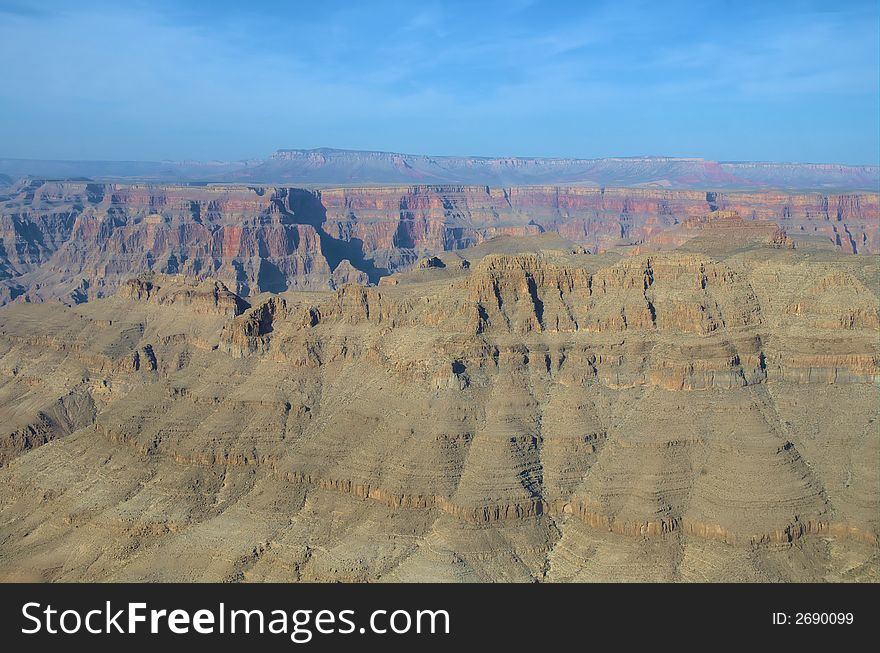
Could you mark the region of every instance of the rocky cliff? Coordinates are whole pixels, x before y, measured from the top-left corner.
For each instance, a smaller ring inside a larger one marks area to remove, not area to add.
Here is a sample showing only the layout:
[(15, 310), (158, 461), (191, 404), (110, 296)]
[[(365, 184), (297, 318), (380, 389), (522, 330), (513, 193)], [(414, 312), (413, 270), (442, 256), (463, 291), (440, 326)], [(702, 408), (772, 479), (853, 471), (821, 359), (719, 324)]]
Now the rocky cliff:
[(305, 189), (259, 186), (114, 184), (24, 180), (0, 196), (0, 302), (57, 299), (73, 304), (110, 295), (131, 276), (147, 271), (182, 275), (195, 280), (216, 279), (241, 297), (267, 291), (331, 289), (351, 281), (376, 282), (385, 275), (412, 267), (419, 259), (445, 251), (462, 250), (501, 235), (522, 236), (552, 232), (594, 253), (632, 246), (648, 249), (680, 244), (698, 235), (710, 216), (736, 215), (745, 229), (764, 222), (780, 226), (794, 242), (831, 247), (852, 254), (877, 253), (880, 206), (877, 193), (837, 194), (737, 193), (547, 186), (496, 188), (484, 186), (419, 186)]
[[(877, 382), (880, 377), (878, 270), (876, 259), (830, 249), (789, 248), (778, 233), (761, 227), (733, 239), (722, 216), (673, 251), (592, 254), (562, 247), (549, 235), (498, 238), (465, 250), (448, 251), (372, 286), (349, 284), (320, 292), (295, 290), (242, 298), (218, 282), (193, 283), (181, 275), (136, 276), (109, 298), (76, 305), (16, 304), (0, 309), (0, 416), (5, 427), (0, 474), (0, 578), (53, 580), (775, 580), (877, 580), (880, 493)], [(331, 223), (364, 211), (365, 201), (385, 215), (377, 196), (321, 193)], [(273, 191), (268, 223), (286, 228), (301, 206)], [(427, 191), (408, 196), (405, 211), (430, 217), (436, 195)]]

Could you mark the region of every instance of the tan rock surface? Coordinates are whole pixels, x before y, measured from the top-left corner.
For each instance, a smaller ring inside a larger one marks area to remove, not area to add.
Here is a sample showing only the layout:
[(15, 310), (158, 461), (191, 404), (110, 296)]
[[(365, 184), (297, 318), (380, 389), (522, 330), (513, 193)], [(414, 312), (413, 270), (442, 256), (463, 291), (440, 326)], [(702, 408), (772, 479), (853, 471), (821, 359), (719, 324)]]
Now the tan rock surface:
[(787, 248), (761, 230), (731, 243), (710, 227), (672, 251), (586, 254), (555, 236), (494, 239), (367, 287), (344, 282), (336, 290), (255, 294), (243, 301), (221, 283), (154, 274), (130, 280), (112, 297), (75, 306), (13, 304), (0, 309), (0, 418), (4, 425), (0, 479), (0, 579), (84, 580), (414, 580), (473, 581), (710, 580), (879, 580), (880, 489), (878, 271), (877, 259), (812, 248)]

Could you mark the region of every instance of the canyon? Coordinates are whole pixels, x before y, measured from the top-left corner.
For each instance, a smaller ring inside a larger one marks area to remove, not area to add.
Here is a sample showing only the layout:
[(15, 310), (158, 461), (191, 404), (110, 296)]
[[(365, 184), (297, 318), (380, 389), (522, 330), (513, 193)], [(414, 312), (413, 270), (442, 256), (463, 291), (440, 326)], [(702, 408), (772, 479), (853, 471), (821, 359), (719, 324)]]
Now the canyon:
[(351, 282), (375, 284), (384, 276), (409, 269), (425, 257), (444, 252), (462, 250), (500, 236), (554, 234), (593, 254), (631, 248), (660, 249), (678, 246), (701, 232), (717, 216), (736, 215), (748, 229), (773, 223), (795, 241), (857, 255), (877, 254), (880, 194), (863, 192), (832, 194), (772, 191), (752, 192), (691, 191), (629, 188), (592, 188), (573, 186), (406, 186), (305, 188), (224, 184), (186, 185), (43, 180), (26, 178), (0, 189), (0, 302), (60, 300), (70, 305), (111, 295), (130, 277), (148, 271), (221, 281), (233, 292), (244, 297), (269, 291), (334, 289)]
[[(880, 376), (880, 269), (876, 257), (850, 253), (825, 237), (798, 240), (771, 221), (746, 220), (742, 202), (698, 216), (705, 194), (663, 239), (596, 253), (551, 231), (484, 234), (473, 246), (439, 251), (368, 286), (363, 278), (331, 287), (252, 288), (246, 297), (220, 279), (150, 271), (131, 275), (106, 297), (80, 302), (14, 302), (0, 309), (0, 416), (4, 425), (0, 479), (0, 577), (6, 580), (201, 581), (874, 581), (880, 572), (880, 495), (877, 381)], [(368, 251), (402, 236), (381, 222), (362, 227), (347, 223)], [(268, 216), (303, 242), (322, 242), (282, 217), (302, 210), (289, 194)], [(280, 193), (243, 192), (212, 211), (250, 211)], [(320, 195), (330, 218), (361, 197), (340, 192)], [(812, 219), (839, 225), (835, 212), (854, 205), (838, 200)], [(136, 233), (159, 239), (148, 223)], [(448, 237), (421, 227), (423, 237)]]
[[(271, 160), (215, 169), (222, 182), (152, 179), (144, 167), (140, 179), (0, 178), (0, 581), (448, 581), (452, 582), (741, 581), (877, 582), (880, 578), (880, 404), (876, 388), (880, 375), (880, 194), (852, 176), (872, 170), (708, 166), (702, 161), (606, 160), (588, 174), (620, 185), (590, 185), (570, 162), (431, 160), (325, 151), (280, 151)], [(472, 183), (502, 178), (554, 183)], [(803, 182), (818, 173), (832, 190)], [(388, 171), (400, 168), (413, 182), (402, 183)], [(678, 182), (642, 184), (661, 175)], [(746, 174), (765, 176), (747, 189)], [(380, 177), (396, 183), (355, 183)]]

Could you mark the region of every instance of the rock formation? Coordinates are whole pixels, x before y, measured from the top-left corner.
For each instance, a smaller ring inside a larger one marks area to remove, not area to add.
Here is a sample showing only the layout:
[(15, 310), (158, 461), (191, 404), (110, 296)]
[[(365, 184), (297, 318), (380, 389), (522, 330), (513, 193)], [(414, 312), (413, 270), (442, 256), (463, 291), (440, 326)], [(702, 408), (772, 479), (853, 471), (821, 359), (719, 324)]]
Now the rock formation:
[[(97, 252), (112, 295), (82, 303), (13, 303), (0, 309), (0, 461), (0, 578), (48, 580), (383, 580), (516, 581), (637, 580), (877, 581), (880, 570), (880, 485), (877, 383), (880, 373), (878, 270), (877, 259), (797, 240), (798, 229), (876, 220), (876, 199), (714, 196), (716, 214), (706, 217), (706, 195), (643, 191), (424, 189), (340, 190), (305, 196), (279, 190), (119, 188), (93, 192), (94, 201), (74, 212), (64, 245), (16, 257), (16, 265), (72, 265), (76, 253)], [(358, 262), (345, 255), (332, 271), (327, 250), (358, 240), (375, 262), (381, 251), (430, 249), (435, 260), (383, 277), (379, 286), (350, 277)], [(528, 220), (499, 238), (526, 204), (543, 230), (575, 224), (591, 247), (603, 242), (605, 206), (643, 240), (642, 247), (590, 253), (551, 233), (529, 236)], [(232, 286), (221, 280), (192, 281), (216, 260), (234, 270), (235, 261), (267, 260), (284, 272), (302, 264), (303, 275), (273, 294), (245, 273)], [(129, 276), (117, 256), (178, 256), (177, 273)], [(303, 202), (317, 202), (328, 211), (320, 223), (302, 216)], [(69, 197), (82, 191), (43, 185), (31, 192)], [(658, 225), (669, 223), (669, 240), (651, 245)], [(782, 212), (787, 233), (764, 222)], [(344, 258), (349, 267), (329, 288)]]
[(407, 270), (440, 253), (465, 249), (499, 236), (530, 236), (553, 232), (586, 251), (595, 253), (629, 248), (644, 251), (680, 246), (720, 221), (728, 225), (728, 235), (769, 228), (768, 239), (781, 227), (792, 246), (825, 247), (853, 254), (877, 254), (880, 196), (873, 193), (826, 194), (733, 193), (557, 186), (495, 188), (483, 186), (409, 186), (307, 190), (284, 187), (224, 185), (165, 185), (38, 181), (20, 181), (0, 197), (0, 302), (56, 300), (72, 305), (111, 295), (131, 277), (147, 272), (182, 275), (194, 281), (216, 280), (241, 297), (288, 290), (328, 290), (353, 282), (374, 284), (391, 273)]

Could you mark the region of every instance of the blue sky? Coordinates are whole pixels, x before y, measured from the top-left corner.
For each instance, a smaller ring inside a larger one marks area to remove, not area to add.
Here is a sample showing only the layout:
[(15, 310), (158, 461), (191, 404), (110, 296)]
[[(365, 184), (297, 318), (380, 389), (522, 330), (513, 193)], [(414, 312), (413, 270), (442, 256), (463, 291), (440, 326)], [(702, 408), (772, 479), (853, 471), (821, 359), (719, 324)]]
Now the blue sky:
[(278, 148), (322, 146), (438, 154), (601, 157), (646, 155), (701, 156), (714, 159), (878, 163), (880, 149), (880, 8), (877, 1), (797, 2), (774, 1), (612, 2), (512, 0), (493, 2), (345, 2), (219, 1), (37, 2), (0, 0), (0, 157), (84, 159), (238, 159), (264, 156)]

